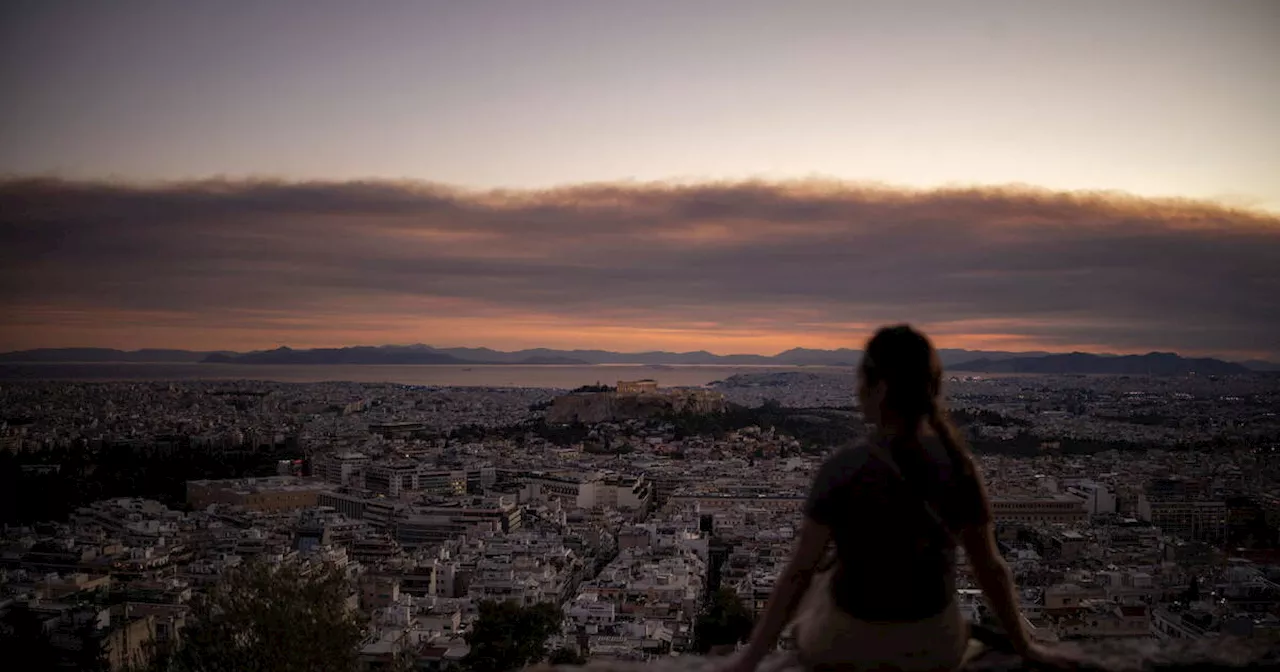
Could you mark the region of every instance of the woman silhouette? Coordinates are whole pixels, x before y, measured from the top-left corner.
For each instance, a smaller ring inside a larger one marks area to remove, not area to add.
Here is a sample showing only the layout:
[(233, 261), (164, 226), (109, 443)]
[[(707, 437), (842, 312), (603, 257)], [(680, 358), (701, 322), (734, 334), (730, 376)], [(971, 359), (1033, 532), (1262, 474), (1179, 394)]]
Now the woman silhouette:
[[(961, 664), (970, 634), (955, 600), (956, 546), (962, 544), (980, 585), (1018, 653), (1040, 664), (1060, 665), (1057, 654), (1032, 643), (1022, 622), (1011, 573), (999, 553), (994, 536), (989, 503), (973, 459), (943, 415), (940, 403), (941, 365), (930, 340), (906, 324), (880, 329), (867, 343), (859, 369), (858, 396), (864, 416), (875, 427), (867, 443), (838, 451), (820, 467), (810, 490), (797, 543), (746, 648), (727, 664), (726, 672), (751, 672), (772, 648), (809, 589), (813, 590), (795, 627), (800, 660), (810, 669), (932, 671), (954, 670)], [(837, 561), (834, 571), (822, 574), (824, 581), (812, 581), (832, 541)]]

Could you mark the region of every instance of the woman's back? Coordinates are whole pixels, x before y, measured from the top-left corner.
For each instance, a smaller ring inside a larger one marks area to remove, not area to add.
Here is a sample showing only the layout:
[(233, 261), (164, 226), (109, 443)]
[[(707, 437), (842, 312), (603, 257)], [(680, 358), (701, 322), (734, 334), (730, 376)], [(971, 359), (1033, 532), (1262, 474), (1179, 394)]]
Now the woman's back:
[[(926, 337), (906, 324), (879, 329), (866, 345), (858, 371), (858, 401), (864, 420), (874, 427), (875, 444), (840, 451), (823, 464), (814, 480), (793, 555), (775, 583), (770, 600), (745, 652), (732, 665), (733, 672), (750, 672), (774, 643), (802, 601), (806, 603), (796, 618), (797, 647), (803, 662), (812, 669), (890, 669), (919, 672), (950, 671), (961, 665), (967, 642), (967, 629), (955, 595), (955, 544), (962, 541), (979, 583), (1007, 631), (1012, 647), (1032, 660), (1049, 661), (1053, 658), (1034, 644), (1022, 623), (1011, 573), (999, 553), (982, 482), (970, 454), (944, 415), (941, 402), (942, 370), (936, 351)], [(839, 556), (835, 576), (818, 570), (833, 540)]]
[[(953, 457), (937, 438), (929, 436), (892, 445), (885, 441), (882, 451), (865, 444), (839, 451), (824, 463), (815, 478), (806, 507), (807, 515), (831, 529), (841, 563), (832, 584), (836, 604), (854, 617), (874, 621), (912, 621), (938, 614), (954, 598), (955, 574), (954, 534), (968, 526), (985, 524), (987, 515), (977, 474), (971, 461)], [(946, 530), (929, 511), (929, 506), (943, 520)], [(894, 464), (881, 457), (887, 453)]]

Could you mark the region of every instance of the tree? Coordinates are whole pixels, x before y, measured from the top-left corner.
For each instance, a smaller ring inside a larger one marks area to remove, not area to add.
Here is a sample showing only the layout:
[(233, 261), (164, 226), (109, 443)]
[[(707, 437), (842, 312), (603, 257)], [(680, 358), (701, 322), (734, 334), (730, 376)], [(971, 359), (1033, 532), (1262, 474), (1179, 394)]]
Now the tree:
[(513, 601), (483, 601), (478, 605), (480, 614), (465, 637), (471, 650), (463, 662), (467, 669), (477, 672), (503, 672), (522, 668), (545, 659), (548, 653), (546, 643), (549, 638), (560, 633), (564, 612), (557, 606), (548, 602), (525, 606)]
[(745, 641), (750, 637), (754, 622), (752, 615), (731, 588), (721, 588), (713, 594), (696, 621), (694, 632), (694, 648), (699, 653), (707, 653), (715, 646), (734, 645)]
[(23, 669), (39, 672), (58, 669), (60, 661), (59, 653), (45, 632), (38, 616), (26, 604), (18, 604), (11, 609), (0, 626), (0, 661), (22, 661)]
[(74, 633), (80, 644), (79, 648), (72, 651), (69, 662), (78, 670), (86, 672), (106, 672), (112, 668), (108, 661), (103, 632), (98, 628), (96, 619), (89, 618), (75, 628)]
[(597, 381), (596, 385), (584, 385), (570, 391), (570, 394), (581, 393), (596, 393), (611, 392), (615, 390), (614, 386), (604, 385)]
[(413, 672), (417, 669), (416, 664), (417, 658), (413, 650), (409, 649), (402, 649), (395, 654), (388, 668), (388, 672)]
[(233, 570), (193, 604), (192, 622), (183, 632), (183, 644), (174, 654), (170, 669), (180, 672), (216, 672), (238, 670), (261, 672), (286, 672), (301, 671), (348, 672), (358, 669), (358, 649), (364, 634), (360, 619), (346, 604), (349, 584), (340, 569), (330, 568), (308, 572), (295, 562), (275, 566), (264, 563), (255, 563)]
[(105, 672), (111, 668), (107, 656), (105, 632), (98, 627), (96, 618), (97, 608), (83, 604), (76, 608), (70, 620), (59, 624), (66, 626), (62, 633), (66, 637), (60, 646), (56, 645), (39, 616), (26, 604), (18, 604), (13, 607), (0, 623), (0, 661), (21, 661), (22, 669), (34, 672), (47, 670), (72, 669), (90, 672)]
[(550, 653), (548, 660), (550, 664), (559, 666), (564, 665), (579, 666), (583, 665), (587, 662), (585, 657), (577, 650), (566, 646), (561, 646)]

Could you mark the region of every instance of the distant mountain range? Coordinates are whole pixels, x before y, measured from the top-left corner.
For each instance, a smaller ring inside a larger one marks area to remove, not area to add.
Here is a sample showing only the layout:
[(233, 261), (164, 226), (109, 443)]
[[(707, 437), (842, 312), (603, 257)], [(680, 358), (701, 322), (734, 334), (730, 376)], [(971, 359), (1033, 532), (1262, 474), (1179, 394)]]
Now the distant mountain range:
[[(422, 344), (309, 349), (281, 348), (243, 353), (226, 351), (210, 352), (158, 349), (127, 351), (99, 348), (41, 349), (0, 353), (0, 363), (97, 363), (102, 362), (315, 365), (587, 365), (599, 364), (831, 366), (855, 366), (862, 352), (850, 349), (827, 350), (795, 348), (770, 356), (749, 354), (717, 355), (704, 351), (678, 353), (661, 351), (626, 353), (598, 350), (556, 350), (541, 348), (507, 352), (483, 348), (434, 348)], [(939, 355), (948, 370), (990, 373), (1003, 373), (1177, 375), (1193, 372), (1208, 375), (1280, 370), (1280, 364), (1253, 360), (1242, 364), (1207, 358), (1184, 358), (1170, 352), (1120, 356), (1107, 354), (979, 351), (940, 348)]]
[(985, 358), (955, 364), (947, 368), (953, 371), (970, 371), (990, 373), (1080, 374), (1172, 375), (1200, 374), (1205, 375), (1221, 375), (1249, 373), (1253, 370), (1241, 364), (1210, 358), (1185, 358), (1173, 353), (1160, 353), (1154, 352), (1145, 355), (1105, 356), (1083, 353), (1058, 354), (1035, 357), (1019, 357), (1000, 360)]
[(1258, 360), (1247, 360), (1239, 363), (1254, 371), (1273, 372), (1280, 372), (1280, 363)]
[(132, 351), (126, 351), (104, 348), (44, 348), (38, 349), (0, 353), (0, 362), (51, 363), (93, 363), (116, 362), (153, 363), (171, 363), (198, 362), (215, 353), (168, 349), (144, 349)]
[[(329, 348), (298, 350), (282, 347), (274, 350), (245, 353), (220, 353), (210, 354), (201, 361), (208, 363), (252, 364), (347, 365), (450, 365), (473, 364), (550, 365), (582, 365), (588, 362), (567, 357), (552, 355), (536, 355), (496, 358), (480, 356), (461, 357), (450, 351), (438, 350), (425, 346), (357, 346), (341, 348)], [(508, 355), (513, 354), (490, 351), (498, 355)]]
[[(678, 353), (661, 351), (626, 353), (598, 350), (556, 350), (541, 348), (507, 352), (483, 348), (435, 348), (423, 345), (406, 346), (354, 347), (335, 349), (296, 350), (287, 348), (243, 354), (223, 354), (208, 356), (203, 362), (250, 364), (257, 363), (282, 364), (462, 364), (563, 365), (628, 364), (653, 365), (752, 365), (795, 366), (855, 366), (862, 356), (860, 351), (847, 349), (827, 350), (796, 348), (771, 356), (751, 354), (718, 355), (704, 351)], [(1013, 357), (1042, 355), (1047, 353), (1013, 353), (955, 350), (940, 350), (944, 363), (970, 360), (982, 357), (995, 360)]]
[[(194, 362), (248, 364), (288, 364), (479, 365), (583, 365), (606, 364), (686, 365), (855, 366), (861, 357), (861, 351), (848, 349), (826, 350), (795, 348), (772, 356), (751, 354), (718, 355), (704, 351), (678, 353), (661, 351), (626, 353), (598, 350), (556, 350), (541, 348), (507, 352), (484, 348), (435, 348), (424, 345), (388, 345), (309, 349), (281, 348), (243, 353), (229, 351), (207, 352), (176, 350), (148, 350), (126, 351), (101, 348), (40, 349), (0, 353), (0, 362), (54, 363), (143, 362), (170, 363)], [(942, 349), (939, 353), (945, 364), (980, 358), (1000, 360), (1012, 357), (1035, 356), (1049, 353), (1014, 353)]]

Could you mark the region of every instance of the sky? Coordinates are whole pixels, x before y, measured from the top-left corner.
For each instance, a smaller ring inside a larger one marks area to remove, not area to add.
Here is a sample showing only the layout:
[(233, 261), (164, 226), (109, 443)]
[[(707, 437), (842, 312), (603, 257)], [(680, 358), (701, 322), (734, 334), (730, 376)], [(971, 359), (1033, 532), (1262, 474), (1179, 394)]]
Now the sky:
[(0, 297), (0, 349), (65, 346), (251, 348), (423, 342), (438, 345), (776, 352), (791, 347), (856, 347), (875, 324), (900, 318), (927, 327), (944, 347), (1280, 356), (1280, 4), (1272, 2), (858, 2), (473, 0), (468, 2), (281, 0), (208, 2), (12, 0), (0, 7)]

